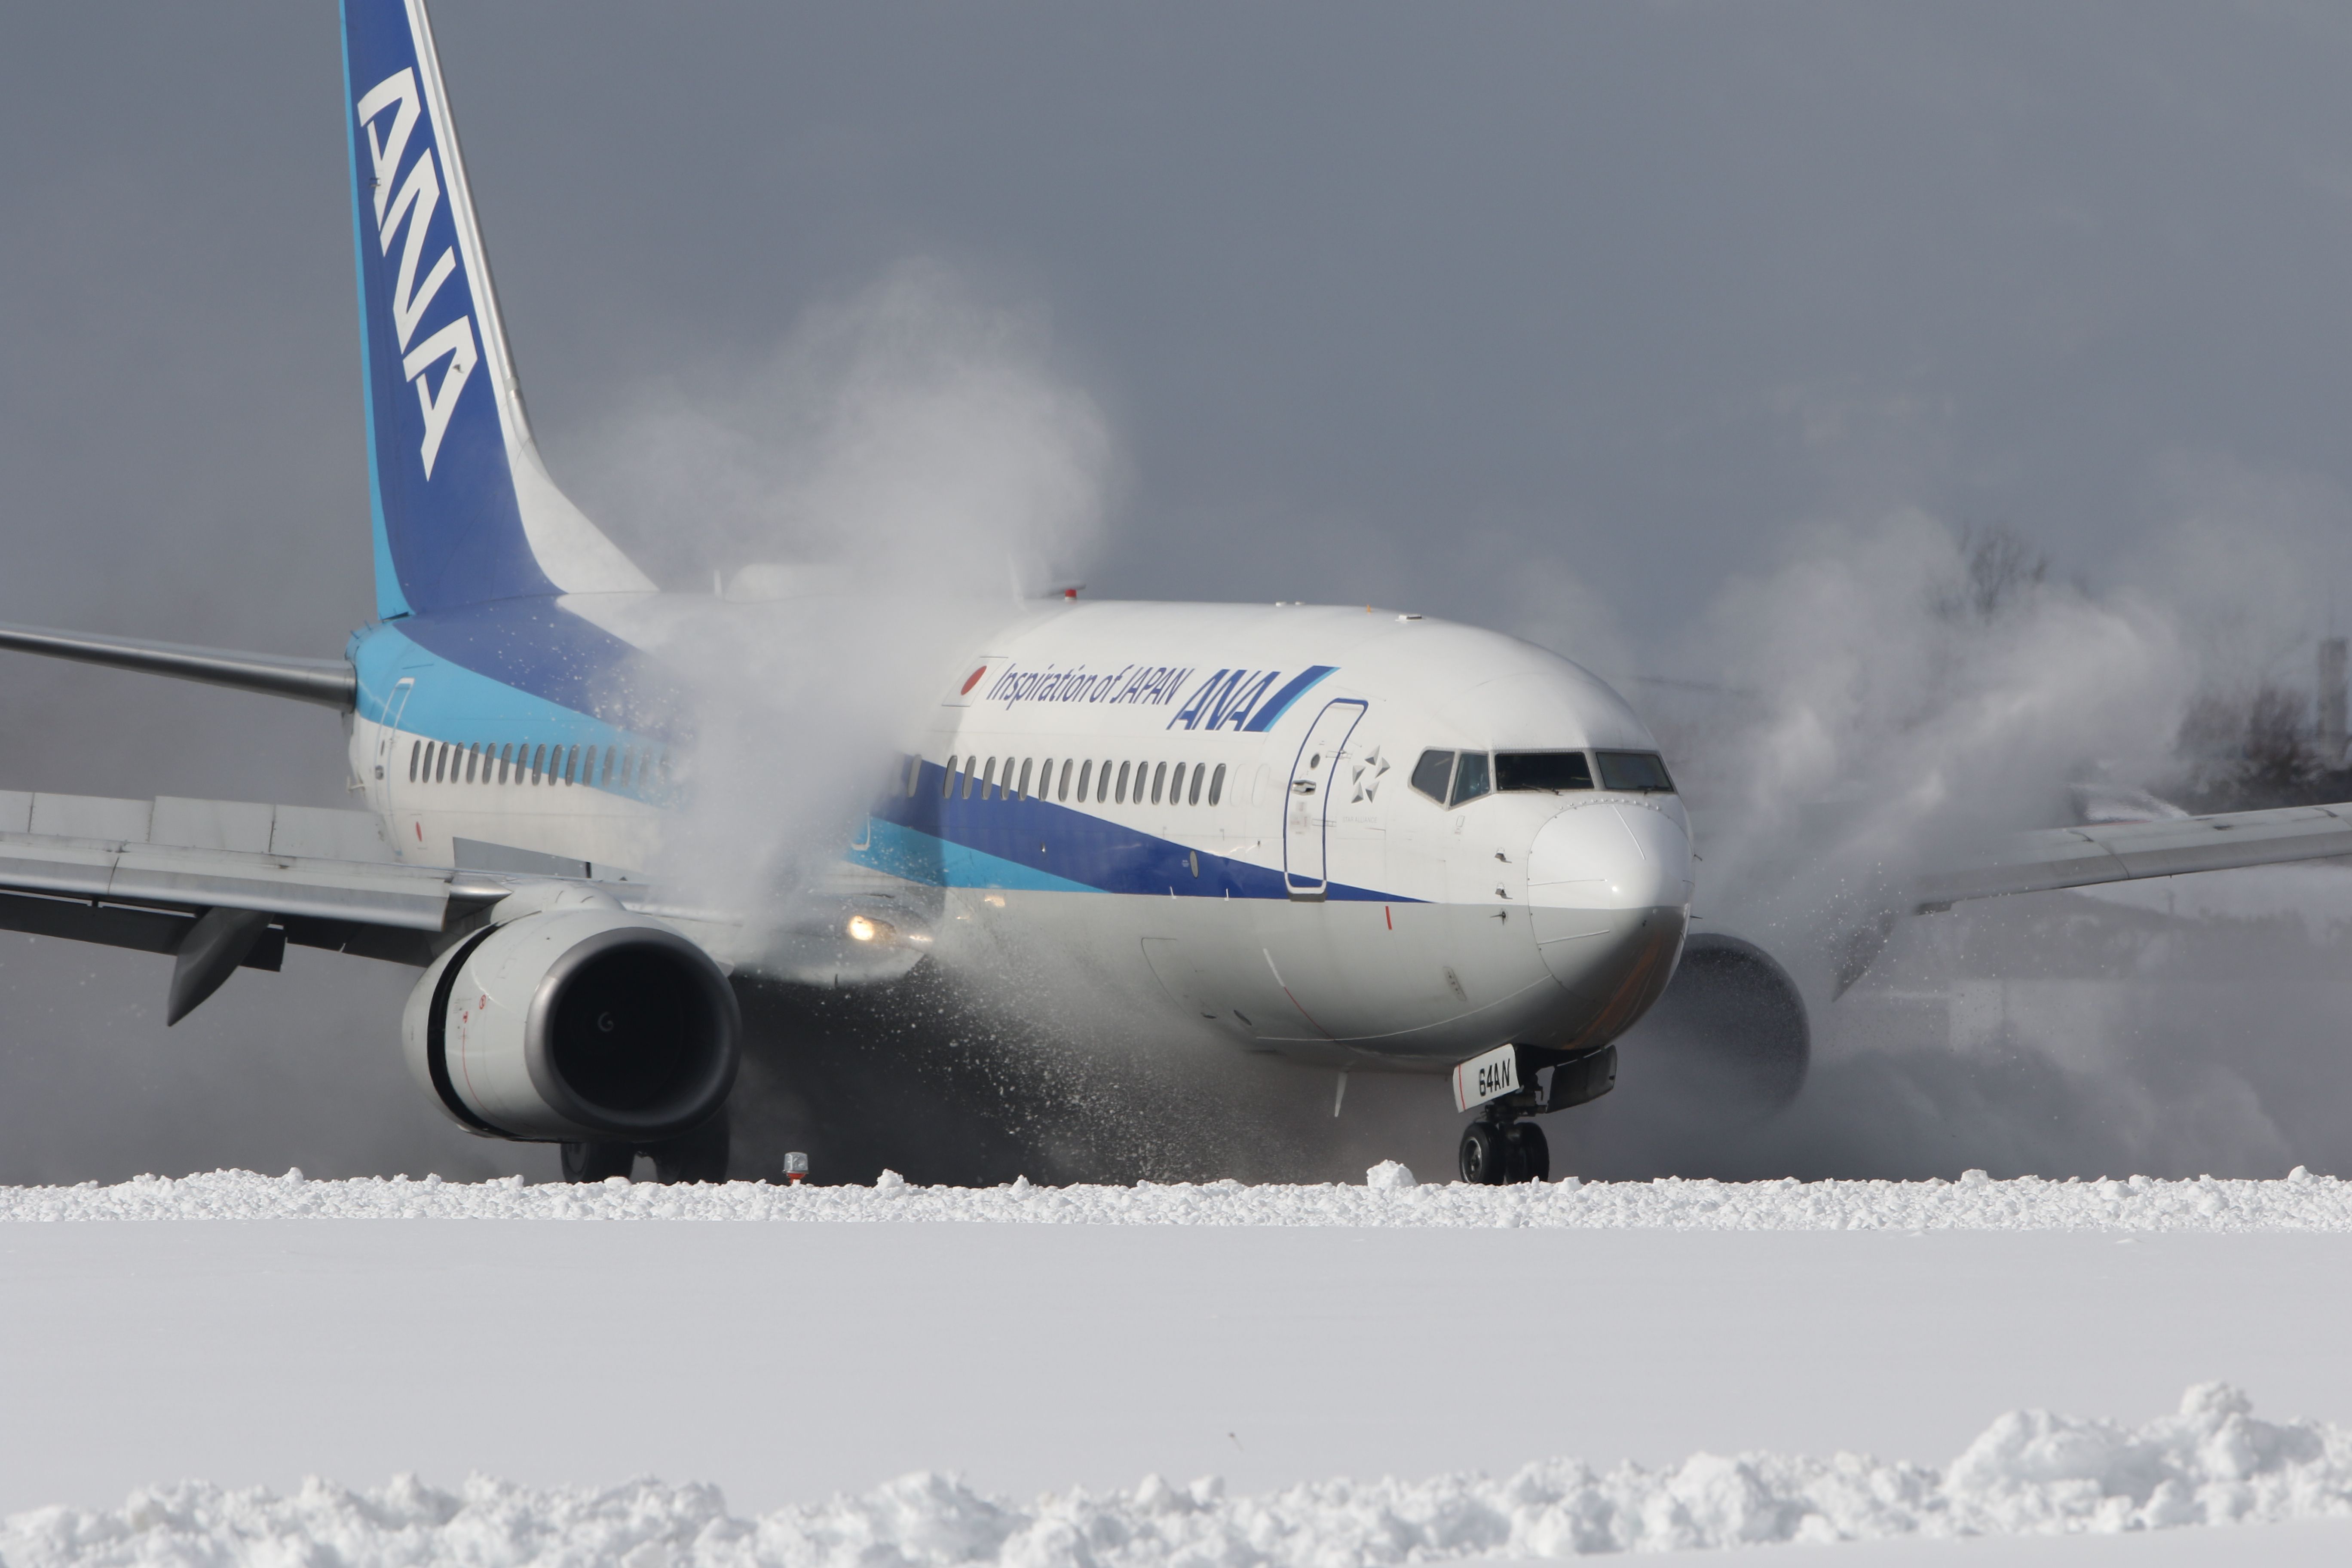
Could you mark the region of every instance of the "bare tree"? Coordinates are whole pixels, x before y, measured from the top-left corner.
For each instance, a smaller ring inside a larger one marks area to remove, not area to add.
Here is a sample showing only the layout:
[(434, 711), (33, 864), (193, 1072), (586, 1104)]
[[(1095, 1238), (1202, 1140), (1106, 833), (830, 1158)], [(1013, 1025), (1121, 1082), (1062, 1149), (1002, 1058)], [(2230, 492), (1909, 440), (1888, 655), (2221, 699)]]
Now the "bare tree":
[(1947, 620), (1994, 621), (2019, 600), (2039, 590), (2047, 581), (2053, 565), (2049, 557), (2005, 522), (1987, 526), (1967, 525), (1959, 541), (1962, 564), (1960, 578), (1939, 592), (1933, 600), (1934, 612)]

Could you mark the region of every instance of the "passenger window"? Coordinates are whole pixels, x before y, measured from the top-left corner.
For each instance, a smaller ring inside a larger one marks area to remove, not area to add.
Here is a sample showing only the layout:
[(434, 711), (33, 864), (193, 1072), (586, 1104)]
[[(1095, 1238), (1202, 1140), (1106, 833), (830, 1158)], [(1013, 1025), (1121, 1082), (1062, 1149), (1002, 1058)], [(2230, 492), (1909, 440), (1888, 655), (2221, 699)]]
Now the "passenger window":
[(501, 747), (498, 754), (498, 767), (497, 783), (506, 782), (509, 764), (508, 758), (508, 748)]
[(958, 760), (957, 755), (951, 754), (947, 760), (943, 769), (941, 792), (941, 799), (949, 798), (952, 793), (956, 777)]
[(534, 784), (541, 784), (546, 775), (546, 746), (541, 743), (534, 751), (530, 769), (530, 782)]
[(465, 770), (464, 782), (470, 784), (475, 782), (475, 773), (478, 760), (479, 745), (476, 743), (467, 745), (465, 753)]
[(604, 752), (601, 773), (604, 786), (609, 789), (612, 785), (616, 752), (615, 747), (608, 745)]
[(1654, 752), (1603, 751), (1596, 753), (1603, 785), (1609, 789), (1642, 793), (1673, 793), (1674, 787), (1661, 757)]
[(1593, 786), (1591, 766), (1582, 752), (1496, 752), (1494, 759), (1494, 784), (1500, 792), (1591, 790)]
[(1491, 789), (1488, 756), (1482, 752), (1465, 752), (1461, 754), (1456, 771), (1451, 802), (1455, 805), (1487, 795)]
[[(1066, 758), (1063, 761), (1058, 786), (1057, 799), (1066, 802), (1069, 799), (1071, 791), (1071, 777), (1075, 763), (1074, 760)], [(1081, 786), (1081, 798), (1083, 798), (1083, 786)]]
[(1119, 766), (1116, 792), (1116, 799), (1118, 804), (1126, 804), (1129, 779), (1132, 764), (1122, 761)]
[(412, 742), (412, 751), (408, 772), (409, 783), (418, 783), (418, 773), (422, 751), (422, 741)]
[(1157, 805), (1161, 801), (1162, 790), (1167, 772), (1167, 764), (1162, 763), (1157, 765), (1153, 773), (1150, 798), (1152, 804)]
[(1200, 803), (1202, 787), (1202, 774), (1206, 771), (1205, 764), (1195, 764), (1192, 770), (1187, 801), (1187, 805), (1196, 805)]
[(987, 760), (983, 775), (980, 799), (985, 801), (993, 797), (995, 786), (997, 759), (992, 757)]
[(1107, 758), (1102, 763), (1096, 789), (1096, 799), (1097, 804), (1107, 801), (1110, 794), (1112, 783), (1111, 763)]
[(1226, 765), (1219, 764), (1215, 768), (1211, 779), (1208, 796), (1208, 804), (1213, 807), (1220, 804), (1223, 785), (1226, 776)]
[(1094, 764), (1089, 759), (1080, 767), (1076, 789), (1077, 799), (1083, 805), (1088, 798)]
[(1013, 792), (1013, 798), (1020, 800), (1028, 800), (1033, 773), (1034, 760), (1024, 759), (1022, 763), (1017, 791)]
[(1412, 787), (1443, 805), (1446, 803), (1454, 756), (1452, 751), (1427, 750), (1423, 752), (1412, 772), (1411, 782)]

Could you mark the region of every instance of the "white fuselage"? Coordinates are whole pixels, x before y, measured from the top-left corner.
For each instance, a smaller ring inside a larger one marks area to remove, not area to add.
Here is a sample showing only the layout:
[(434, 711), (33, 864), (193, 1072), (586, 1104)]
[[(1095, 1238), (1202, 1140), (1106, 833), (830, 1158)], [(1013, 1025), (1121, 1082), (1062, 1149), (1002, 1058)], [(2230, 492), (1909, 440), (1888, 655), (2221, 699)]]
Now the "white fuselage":
[[(1655, 753), (1654, 742), (1614, 691), (1574, 664), (1514, 638), (1433, 620), (1349, 607), (1058, 602), (1024, 614), (971, 647), (926, 710), (905, 715), (901, 766), (844, 868), (922, 913), (939, 961), (952, 966), (1026, 963), (1069, 984), (1096, 984), (1253, 1047), (1339, 1067), (1439, 1068), (1501, 1043), (1594, 1047), (1622, 1032), (1662, 991), (1678, 955), (1693, 888), (1688, 825), (1679, 798), (1663, 788), (1509, 788), (1513, 756), (1570, 753), (1605, 787), (1603, 754)], [(657, 865), (666, 811), (650, 773), (627, 775), (607, 730), (602, 766), (489, 767), (463, 725), (567, 759), (581, 753), (560, 715), (474, 713), (461, 722), (444, 703), (435, 722), (359, 723), (353, 760), (404, 857), (437, 864), (494, 864), (499, 855), (580, 863), (599, 879)], [(575, 609), (655, 652), (679, 601), (614, 598)], [(1458, 798), (1499, 752), (1506, 787)], [(1433, 752), (1463, 759), (1430, 788)], [(697, 616), (738, 608), (698, 599)], [(436, 674), (418, 665), (419, 694)]]

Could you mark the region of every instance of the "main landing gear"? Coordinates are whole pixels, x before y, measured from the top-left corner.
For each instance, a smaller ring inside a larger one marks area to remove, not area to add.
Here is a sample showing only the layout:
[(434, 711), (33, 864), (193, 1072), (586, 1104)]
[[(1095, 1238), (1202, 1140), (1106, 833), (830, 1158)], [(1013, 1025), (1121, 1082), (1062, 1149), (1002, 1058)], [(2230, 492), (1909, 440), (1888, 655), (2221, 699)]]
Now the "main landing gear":
[(1589, 1102), (1613, 1089), (1617, 1059), (1613, 1044), (1580, 1052), (1514, 1045), (1502, 1047), (1459, 1065), (1453, 1074), (1457, 1110), (1484, 1109), (1465, 1131), (1459, 1149), (1459, 1174), (1464, 1182), (1488, 1185), (1547, 1181), (1551, 1177), (1549, 1142), (1541, 1128), (1527, 1118)]
[(562, 1145), (562, 1179), (571, 1183), (596, 1183), (616, 1176), (630, 1178), (639, 1152), (652, 1159), (656, 1181), (665, 1184), (725, 1182), (730, 1144), (728, 1121), (723, 1111), (693, 1131), (658, 1143), (641, 1146), (623, 1142), (568, 1142)]

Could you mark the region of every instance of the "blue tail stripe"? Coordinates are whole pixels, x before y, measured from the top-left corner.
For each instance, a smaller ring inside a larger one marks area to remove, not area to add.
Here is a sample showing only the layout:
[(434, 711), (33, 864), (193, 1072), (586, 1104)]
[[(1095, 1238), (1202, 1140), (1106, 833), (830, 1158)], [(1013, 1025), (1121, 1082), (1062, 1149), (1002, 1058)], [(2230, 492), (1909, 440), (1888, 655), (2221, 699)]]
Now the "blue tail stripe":
[(549, 599), (523, 599), (419, 614), (399, 624), (408, 639), (461, 668), (560, 707), (640, 734), (679, 740), (693, 703), (677, 678), (655, 659)]

